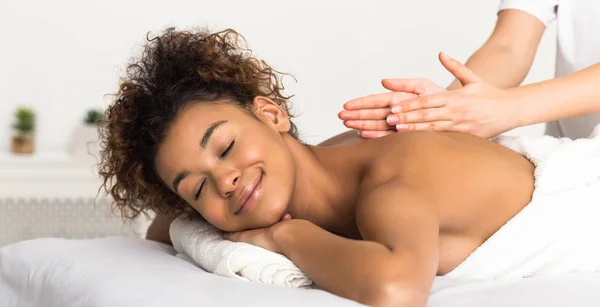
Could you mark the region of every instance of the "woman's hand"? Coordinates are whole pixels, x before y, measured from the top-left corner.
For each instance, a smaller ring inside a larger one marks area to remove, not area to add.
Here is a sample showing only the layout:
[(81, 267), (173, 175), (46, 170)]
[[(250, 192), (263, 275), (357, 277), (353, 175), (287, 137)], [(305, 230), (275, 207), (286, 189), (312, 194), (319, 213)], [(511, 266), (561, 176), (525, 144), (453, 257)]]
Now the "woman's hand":
[(287, 214), (281, 219), (281, 221), (269, 227), (265, 228), (256, 229), (237, 232), (224, 233), (224, 238), (234, 242), (243, 242), (251, 244), (268, 250), (277, 253), (281, 253), (281, 250), (278, 246), (274, 239), (274, 234), (278, 227), (279, 228), (280, 224), (287, 220), (291, 219), (291, 215)]
[[(420, 79), (401, 79), (385, 80), (387, 89), (406, 91), (415, 91), (411, 93), (402, 92), (399, 94), (412, 94), (416, 96), (399, 102), (392, 100), (392, 93), (369, 96), (354, 101), (352, 108), (357, 109), (369, 109), (373, 106), (389, 105), (390, 113), (386, 118), (386, 124), (398, 131), (411, 130), (448, 131), (464, 132), (483, 137), (491, 137), (507, 131), (518, 126), (518, 119), (519, 111), (508, 91), (496, 88), (488, 84), (462, 64), (441, 53), (439, 58), (443, 66), (460, 81), (463, 87), (456, 90), (448, 91), (433, 87), (431, 81)], [(361, 133), (365, 138), (378, 133), (374, 128)]]

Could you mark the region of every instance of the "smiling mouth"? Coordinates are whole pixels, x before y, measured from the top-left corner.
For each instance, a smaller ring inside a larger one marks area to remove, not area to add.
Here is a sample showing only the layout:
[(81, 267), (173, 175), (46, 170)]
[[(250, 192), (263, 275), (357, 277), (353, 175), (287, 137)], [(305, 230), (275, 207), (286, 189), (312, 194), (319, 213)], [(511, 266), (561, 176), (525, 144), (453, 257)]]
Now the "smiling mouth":
[(256, 203), (258, 199), (261, 194), (262, 179), (264, 174), (261, 172), (260, 176), (255, 180), (246, 186), (242, 195), (238, 203), (238, 210), (233, 214), (237, 215), (248, 211), (255, 207)]

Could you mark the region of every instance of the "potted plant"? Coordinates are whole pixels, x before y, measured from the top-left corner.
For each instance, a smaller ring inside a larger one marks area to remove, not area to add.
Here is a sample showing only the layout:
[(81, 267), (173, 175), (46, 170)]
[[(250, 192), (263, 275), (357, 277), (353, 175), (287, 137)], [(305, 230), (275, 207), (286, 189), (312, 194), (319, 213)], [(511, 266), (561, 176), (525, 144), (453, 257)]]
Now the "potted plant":
[(97, 126), (103, 122), (104, 117), (103, 113), (99, 110), (95, 109), (91, 109), (90, 111), (89, 109), (84, 120), (84, 122), (87, 126), (94, 127), (94, 129), (97, 129)]
[(78, 157), (86, 156), (90, 154), (97, 157), (99, 153), (98, 138), (98, 126), (104, 121), (104, 115), (101, 109), (89, 109), (86, 113), (81, 124), (76, 128), (72, 136), (69, 148), (71, 155)]
[(15, 120), (12, 126), (16, 133), (12, 138), (12, 152), (19, 154), (28, 154), (33, 153), (34, 149), (34, 138), (33, 134), (35, 130), (35, 112), (29, 108), (21, 107), (16, 110), (15, 115)]

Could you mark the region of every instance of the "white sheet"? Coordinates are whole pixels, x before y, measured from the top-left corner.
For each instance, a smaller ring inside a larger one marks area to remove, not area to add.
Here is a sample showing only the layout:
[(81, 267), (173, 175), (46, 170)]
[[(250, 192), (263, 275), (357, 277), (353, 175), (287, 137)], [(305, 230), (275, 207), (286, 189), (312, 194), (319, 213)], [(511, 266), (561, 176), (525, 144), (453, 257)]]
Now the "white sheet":
[(463, 262), (446, 276), (458, 279), (481, 279), (526, 277), (573, 273), (600, 272), (600, 245), (598, 241), (600, 208), (600, 134), (586, 139), (558, 139), (548, 136), (536, 138), (520, 137), (503, 137), (495, 139), (501, 144), (527, 157), (535, 166), (535, 188), (531, 201), (524, 209), (511, 219), (479, 247)]
[[(39, 239), (13, 244), (0, 249), (0, 307), (51, 307), (66, 306), (106, 307), (227, 306), (325, 306), (336, 307), (361, 305), (320, 290), (292, 289), (222, 277), (207, 273), (189, 263), (174, 256), (174, 250), (169, 246), (154, 242), (130, 238), (109, 237), (91, 240)], [(507, 281), (488, 281), (464, 282), (437, 278), (430, 299), (429, 307), (480, 307), (529, 306), (560, 307), (566, 306), (575, 307), (600, 306), (600, 274), (581, 274)]]
[(72, 306), (101, 307), (156, 307), (175, 306), (179, 307), (218, 306), (323, 306), (357, 306), (358, 304), (319, 290), (300, 290), (227, 278), (207, 273), (187, 262), (174, 256), (175, 252), (172, 247), (142, 239), (111, 237), (102, 239), (72, 240), (52, 238), (27, 241), (0, 248), (0, 307), (65, 307)]

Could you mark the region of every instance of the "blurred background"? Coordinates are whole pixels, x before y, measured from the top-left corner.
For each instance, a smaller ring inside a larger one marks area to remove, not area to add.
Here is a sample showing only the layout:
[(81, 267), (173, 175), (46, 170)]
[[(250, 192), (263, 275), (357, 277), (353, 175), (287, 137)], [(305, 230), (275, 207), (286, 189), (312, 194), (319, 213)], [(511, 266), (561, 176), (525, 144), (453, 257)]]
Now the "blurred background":
[[(301, 137), (309, 143), (316, 143), (345, 130), (337, 115), (343, 103), (353, 98), (384, 91), (379, 80), (388, 77), (426, 77), (445, 87), (453, 78), (437, 61), (438, 52), (443, 51), (463, 62), (485, 41), (494, 26), (499, 1), (463, 0), (452, 1), (432, 0), (411, 1), (305, 0), (301, 1), (247, 0), (228, 1), (176, 0), (164, 1), (120, 0), (87, 1), (57, 0), (0, 0), (0, 185), (0, 246), (15, 241), (43, 236), (82, 238), (109, 235), (143, 235), (146, 222), (123, 224), (118, 216), (107, 214), (110, 200), (97, 195), (100, 183), (94, 168), (97, 152), (95, 122), (110, 102), (126, 63), (138, 51), (148, 32), (155, 34), (169, 26), (182, 27), (207, 26), (214, 30), (232, 28), (244, 35), (254, 53), (278, 70), (292, 74), (297, 79), (284, 78), (287, 94), (294, 94), (293, 102)], [(555, 30), (552, 25), (546, 32), (530, 73), (524, 84), (551, 78), (554, 72)], [(511, 134), (542, 135), (543, 126), (536, 125), (507, 132)]]

